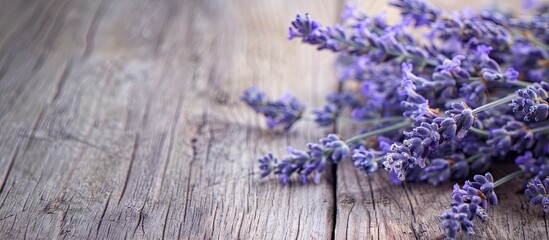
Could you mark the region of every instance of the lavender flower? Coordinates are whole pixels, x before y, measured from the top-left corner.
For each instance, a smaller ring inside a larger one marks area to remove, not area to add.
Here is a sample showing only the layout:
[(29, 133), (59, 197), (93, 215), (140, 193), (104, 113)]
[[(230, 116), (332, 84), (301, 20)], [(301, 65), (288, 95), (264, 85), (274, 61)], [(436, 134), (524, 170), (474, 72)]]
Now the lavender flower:
[(480, 175), (475, 175), (474, 177), (474, 181), (470, 183), (470, 187), (472, 187), (476, 189), (478, 189), (482, 192), (484, 196), (491, 205), (497, 205), (498, 202), (497, 197), (494, 191), (493, 192), (494, 187), (493, 178), (491, 174), (487, 172), (484, 176)]
[(486, 104), (487, 98), (486, 91), (487, 93), (487, 87), (485, 83), (481, 81), (475, 81), (468, 83), (464, 83), (463, 86), (460, 90), (466, 101), (466, 104), (472, 107), (478, 107), (482, 105)]
[(465, 231), (470, 235), (474, 234), (472, 221), (476, 215), (483, 222), (487, 220), (487, 202), (493, 205), (497, 205), (497, 197), (493, 190), (494, 187), (493, 178), (489, 172), (484, 175), (474, 175), (475, 182), (466, 181), (463, 187), (461, 189), (457, 183), (454, 186), (452, 194), (452, 201), (449, 209), (442, 213), (440, 217), (443, 223), (445, 230), (446, 239), (455, 239), (457, 232), (461, 230)]
[(274, 157), (272, 153), (270, 153), (264, 156), (259, 159), (260, 165), (259, 167), (262, 171), (260, 176), (262, 178), (270, 174), (276, 167), (278, 163), (278, 159), (275, 157)]
[(473, 125), (475, 121), (476, 115), (475, 116), (471, 110), (465, 103), (461, 102), (459, 103), (452, 103), (451, 105), (452, 109), (446, 111), (446, 114), (450, 115), (455, 120), (456, 124), (456, 131), (457, 129), (456, 136), (459, 138), (463, 138), (467, 132)]
[(424, 173), (422, 176), (422, 180), (427, 180), (431, 183), (436, 186), (450, 178), (450, 164), (448, 160), (442, 159), (433, 159), (432, 161), (431, 159), (431, 164), (424, 169)]
[(475, 233), (473, 229), (474, 224), (468, 219), (469, 211), (468, 207), (465, 205), (461, 205), (459, 206), (453, 207), (446, 211), (441, 214), (440, 218), (444, 227), (446, 239), (452, 240), (456, 238), (457, 234), (460, 230), (467, 232), (468, 235), (474, 235)]
[(516, 91), (517, 97), (513, 99), (509, 106), (513, 107), (513, 112), (519, 112), (525, 115), (524, 121), (540, 121), (545, 119), (549, 114), (549, 102), (548, 104), (549, 96), (548, 92), (549, 90), (549, 83), (545, 82), (537, 83), (524, 89), (520, 89)]
[(263, 114), (266, 118), (268, 128), (273, 129), (280, 125), (286, 131), (290, 129), (296, 121), (300, 120), (305, 109), (305, 106), (298, 101), (295, 97), (289, 94), (284, 95), (280, 99), (272, 101), (273, 100), (268, 100), (266, 93), (255, 87), (250, 88), (245, 90), (240, 99), (257, 112)]
[(383, 152), (376, 151), (372, 149), (367, 150), (362, 146), (358, 149), (353, 150), (353, 153), (352, 158), (354, 162), (355, 167), (366, 174), (370, 174), (378, 170), (378, 161)]
[(500, 128), (494, 129), (490, 129), (487, 144), (493, 147), (494, 155), (504, 155), (511, 150), (519, 152), (532, 147), (534, 144), (534, 135), (526, 125), (520, 122), (514, 121), (510, 121)]
[(422, 168), (425, 168), (426, 164), (426, 158), (430, 153), (438, 148), (440, 141), (440, 136), (437, 130), (437, 126), (434, 124), (429, 124), (424, 122), (420, 125), (409, 132), (404, 132), (404, 135), (408, 138), (403, 141), (403, 145), (398, 148), (402, 151), (408, 153), (415, 158), (416, 162), (415, 163)]
[(246, 89), (241, 97), (242, 102), (243, 101), (258, 113), (262, 113), (264, 111), (264, 107), (266, 106), (268, 102), (266, 93), (258, 89), (257, 87), (253, 86), (253, 87)]
[(313, 177), (314, 182), (319, 183), (321, 173), (324, 171), (326, 164), (336, 164), (343, 158), (350, 156), (350, 149), (346, 142), (342, 141), (336, 134), (329, 134), (328, 136), (319, 140), (320, 144), (312, 143), (307, 143), (307, 150), (301, 150), (290, 147), (287, 148), (288, 155), (282, 158), (282, 161), (280, 161), (270, 153), (259, 159), (262, 178), (273, 172), (283, 184), (287, 184), (292, 175), (297, 174), (302, 183), (307, 183), (310, 176)]
[(497, 70), (488, 68), (485, 68), (481, 70), (481, 74), (483, 78), (484, 79), (488, 81), (499, 82), (512, 82), (517, 80), (519, 74), (515, 69), (511, 68), (507, 69), (504, 73), (498, 72)]
[(389, 4), (401, 9), (401, 15), (405, 18), (414, 21), (416, 27), (418, 26), (427, 25), (435, 21), (440, 13), (440, 10), (436, 9), (424, 1), (416, 0), (399, 0), (401, 1), (390, 2)]
[(527, 151), (522, 155), (518, 156), (515, 160), (516, 165), (518, 165), (525, 173), (529, 174), (534, 177), (540, 178), (542, 179), (549, 176), (549, 158), (546, 156), (542, 156), (534, 157), (531, 151)]
[(391, 147), (391, 151), (385, 155), (383, 164), (386, 170), (392, 172), (396, 173), (397, 177), (400, 181), (404, 181), (406, 178), (406, 176), (410, 170), (417, 166), (417, 158), (410, 153), (410, 149), (401, 144), (395, 143)]
[(401, 89), (398, 93), (405, 99), (400, 103), (405, 110), (403, 114), (406, 117), (408, 117), (415, 121), (422, 121), (426, 119), (432, 119), (437, 117), (437, 113), (429, 107), (429, 101), (416, 91), (416, 82), (420, 82), (424, 87), (431, 87), (435, 86), (428, 81), (418, 77), (411, 73), (412, 69), (412, 65), (407, 63), (402, 63), (402, 77), (403, 77)]
[(549, 213), (549, 178), (545, 178), (542, 182), (539, 178), (535, 178), (528, 182), (527, 187), (525, 191), (525, 194), (529, 199), (531, 205), (542, 205), (544, 212)]
[(320, 143), (324, 146), (323, 153), (327, 155), (327, 159), (332, 162), (335, 163), (339, 162), (341, 159), (351, 155), (350, 149), (346, 142), (343, 141), (338, 135), (334, 134), (330, 134), (325, 138), (320, 139)]
[(321, 26), (317, 21), (311, 19), (307, 13), (303, 16), (298, 14), (295, 20), (291, 22), (291, 27), (289, 28), (288, 39), (292, 39), (296, 37), (301, 37), (304, 42), (306, 42), (315, 44), (324, 41), (322, 35), (318, 31)]
[(334, 124), (338, 115), (339, 111), (340, 110), (338, 106), (333, 104), (327, 104), (321, 109), (317, 109), (313, 110), (313, 114), (315, 115), (314, 121), (320, 126), (328, 126)]

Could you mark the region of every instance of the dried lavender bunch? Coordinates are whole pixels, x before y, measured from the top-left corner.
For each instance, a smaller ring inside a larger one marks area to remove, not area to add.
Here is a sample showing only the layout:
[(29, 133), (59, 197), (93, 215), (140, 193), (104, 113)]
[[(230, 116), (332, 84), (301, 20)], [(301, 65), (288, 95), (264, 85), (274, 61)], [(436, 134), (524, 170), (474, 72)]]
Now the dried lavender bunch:
[[(330, 134), (316, 143), (309, 143), (304, 151), (288, 147), (288, 155), (280, 160), (270, 153), (260, 159), (261, 176), (276, 175), (285, 185), (295, 176), (303, 182), (319, 182), (326, 165), (337, 164), (345, 159), (352, 159), (355, 167), (364, 174), (372, 174), (381, 168), (386, 169), (395, 184), (412, 181), (426, 181), (436, 185), (446, 181), (469, 178), (474, 173), (473, 181), (466, 181), (463, 186), (455, 185), (450, 206), (440, 217), (448, 239), (454, 239), (459, 231), (473, 234), (473, 219), (487, 220), (487, 206), (498, 204), (494, 188), (520, 176), (528, 179), (522, 185), (532, 204), (541, 204), (546, 212), (549, 205), (548, 186), (549, 164), (549, 65), (549, 14), (546, 5), (540, 6), (534, 17), (518, 18), (508, 13), (493, 10), (446, 12), (421, 0), (402, 0), (389, 2), (401, 11), (402, 20), (394, 25), (389, 25), (383, 15), (369, 16), (357, 10), (355, 5), (347, 5), (342, 14), (342, 24), (324, 27), (307, 14), (297, 16), (289, 28), (289, 39), (298, 39), (321, 50), (329, 50), (338, 54), (336, 70), (341, 89), (327, 97), (327, 102), (323, 107), (312, 110), (313, 119), (321, 127), (331, 126), (346, 117), (354, 120), (352, 124), (363, 128), (355, 136), (345, 139), (336, 134)], [(269, 127), (281, 126), (286, 131), (305, 114), (304, 106), (292, 97), (270, 102), (264, 93), (252, 87), (241, 98), (256, 111), (267, 117)], [(511, 155), (520, 170), (496, 181), (488, 171), (509, 160)], [(429, 33), (421, 39), (414, 38), (410, 32), (417, 27), (427, 28)]]

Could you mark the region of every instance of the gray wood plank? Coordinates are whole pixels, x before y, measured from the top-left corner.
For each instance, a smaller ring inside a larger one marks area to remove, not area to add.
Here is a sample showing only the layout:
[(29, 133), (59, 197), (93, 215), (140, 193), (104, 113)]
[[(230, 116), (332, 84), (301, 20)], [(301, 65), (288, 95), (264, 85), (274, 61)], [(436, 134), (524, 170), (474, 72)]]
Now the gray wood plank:
[(258, 180), (256, 158), (270, 150), (282, 154), (286, 145), (304, 146), (306, 142), (324, 135), (310, 123), (301, 123), (288, 135), (268, 133), (262, 120), (238, 100), (243, 89), (255, 83), (276, 97), (289, 89), (310, 105), (321, 105), (325, 93), (334, 87), (330, 56), (285, 39), (288, 24), (297, 12), (310, 12), (326, 21), (335, 21), (335, 3), (319, 5), (312, 1), (296, 3), (290, 1), (231, 4), (225, 1), (59, 1), (10, 2), (6, 16), (0, 19), (0, 29), (7, 33), (0, 38), (0, 113), (0, 167), (2, 186), (0, 193), (0, 237), (5, 238), (78, 238), (96, 238), (107, 239), (140, 238), (330, 238), (333, 230), (334, 197), (332, 179), (328, 178), (318, 185), (305, 187), (295, 183), (283, 187), (274, 179)]

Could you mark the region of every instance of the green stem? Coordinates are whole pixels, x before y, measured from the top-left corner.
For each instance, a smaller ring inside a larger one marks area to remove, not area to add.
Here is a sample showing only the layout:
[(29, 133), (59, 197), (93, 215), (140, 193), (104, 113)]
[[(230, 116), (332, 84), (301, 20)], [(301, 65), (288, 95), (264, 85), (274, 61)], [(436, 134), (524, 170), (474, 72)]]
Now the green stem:
[[(527, 87), (532, 85), (533, 84), (525, 81), (518, 80), (514, 80), (516, 81), (501, 82), (511, 84), (517, 86), (523, 87)], [(475, 81), (479, 81), (483, 79), (480, 77), (472, 77), (468, 79), (464, 79), (464, 80)]]
[(510, 101), (514, 98), (517, 97), (517, 94), (512, 94), (505, 97), (503, 98), (489, 103), (481, 106), (472, 110), (472, 112), (473, 114), (478, 113), (487, 109), (501, 105), (506, 103)]
[(549, 132), (549, 124), (548, 126), (540, 127), (532, 129), (531, 130), (532, 133), (540, 133)]
[(495, 188), (511, 180), (523, 175), (525, 173), (521, 170), (519, 170), (517, 171), (512, 173), (500, 179), (495, 182), (494, 183), (494, 188)]
[(478, 153), (466, 159), (465, 161), (469, 163), (473, 162), (477, 159), (483, 155), (483, 153)]
[[(338, 120), (345, 120), (359, 123), (368, 124), (377, 124), (389, 122), (401, 121), (405, 119), (405, 118), (400, 116), (381, 118), (375, 119), (371, 119), (359, 121), (354, 120), (353, 118), (342, 116), (337, 116)], [(314, 121), (315, 119), (315, 115), (311, 114), (307, 114), (302, 116), (302, 119), (305, 120), (310, 121)]]
[(472, 127), (468, 130), (475, 134), (480, 135), (478, 136), (488, 137), (489, 135), (488, 131), (480, 129), (473, 127)]
[(396, 121), (401, 121), (405, 119), (406, 118), (399, 116), (395, 116), (397, 117), (390, 117), (375, 119), (370, 119), (361, 121), (357, 121), (360, 123), (369, 124), (377, 124)]
[(372, 131), (357, 135), (350, 138), (345, 141), (345, 143), (349, 145), (351, 144), (359, 141), (366, 138), (389, 132), (400, 129), (406, 127), (411, 126), (412, 122), (409, 120), (407, 120), (400, 123), (390, 126)]

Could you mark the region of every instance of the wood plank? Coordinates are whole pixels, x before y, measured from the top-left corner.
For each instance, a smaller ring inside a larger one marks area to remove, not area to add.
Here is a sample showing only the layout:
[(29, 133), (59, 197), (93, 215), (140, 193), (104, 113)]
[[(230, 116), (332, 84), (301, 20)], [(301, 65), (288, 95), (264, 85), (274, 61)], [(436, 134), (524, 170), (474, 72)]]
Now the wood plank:
[(94, 238), (109, 239), (132, 238), (330, 238), (333, 231), (334, 200), (332, 178), (324, 179), (322, 184), (305, 187), (295, 183), (283, 187), (274, 179), (258, 180), (256, 158), (270, 150), (282, 154), (286, 145), (304, 146), (306, 142), (324, 135), (311, 123), (301, 123), (289, 135), (267, 133), (262, 120), (238, 100), (243, 89), (255, 83), (275, 97), (290, 89), (311, 107), (320, 105), (326, 92), (334, 87), (330, 56), (285, 39), (288, 24), (297, 12), (308, 12), (327, 22), (335, 21), (336, 3), (318, 4), (314, 1), (240, 2), (234, 5), (224, 1), (67, 1), (30, 1), (8, 4), (12, 17), (1, 17), (0, 28), (8, 33), (0, 39), (0, 167), (2, 186), (0, 193), (0, 237), (12, 239), (29, 238)]
[[(338, 165), (337, 172), (337, 179), (336, 202), (337, 206), (335, 235), (335, 239), (442, 239), (444, 234), (441, 223), (438, 217), (447, 207), (451, 200), (452, 184), (448, 183), (435, 187), (425, 183), (415, 183), (398, 186), (392, 185), (384, 169), (373, 175), (367, 176), (355, 170), (352, 161), (346, 161)], [(540, 239), (544, 236), (548, 238), (547, 216), (542, 213), (539, 208), (530, 206), (525, 196), (515, 193), (516, 188), (511, 187), (495, 190), (501, 203), (488, 209), (489, 221), (485, 224), (475, 221), (475, 231), (479, 239)], [(385, 10), (390, 21), (395, 21), (399, 14), (395, 9), (387, 7), (384, 2), (359, 1), (358, 6), (368, 14), (376, 14)], [(446, 2), (437, 2), (436, 5), (448, 10), (459, 9), (465, 6), (479, 9), (491, 1), (450, 1)], [(496, 170), (495, 177), (500, 177), (509, 172), (509, 168)], [(506, 1), (505, 7), (517, 6), (520, 1)]]

